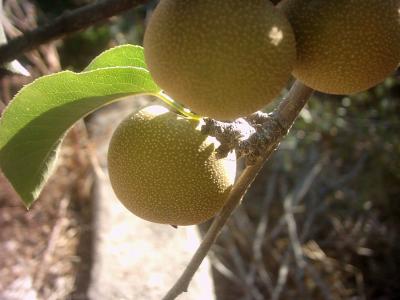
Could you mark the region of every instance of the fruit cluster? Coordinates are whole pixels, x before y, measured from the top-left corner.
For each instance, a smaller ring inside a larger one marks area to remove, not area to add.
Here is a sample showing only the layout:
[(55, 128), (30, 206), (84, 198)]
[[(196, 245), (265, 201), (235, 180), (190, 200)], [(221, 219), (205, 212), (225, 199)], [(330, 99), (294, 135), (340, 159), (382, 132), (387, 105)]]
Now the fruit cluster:
[[(222, 120), (229, 120), (248, 115), (262, 108), (276, 98), (287, 83), (291, 74), (306, 85), (320, 92), (336, 94), (350, 94), (365, 90), (381, 82), (396, 69), (400, 61), (400, 0), (283, 0), (276, 7), (268, 0), (226, 0), (222, 1), (206, 0), (161, 0), (153, 14), (146, 31), (144, 42), (146, 63), (155, 81), (167, 94), (199, 115)], [(198, 224), (213, 216), (223, 205), (233, 184), (235, 175), (235, 155), (221, 160), (215, 156), (216, 141), (200, 133), (199, 128), (200, 124), (159, 107), (149, 107), (127, 118), (115, 132), (109, 148), (109, 166), (111, 182), (116, 193), (125, 206), (135, 214), (149, 221), (178, 225)]]
[(222, 120), (228, 120), (247, 115), (261, 108), (273, 100), (281, 91), (289, 79), (291, 73), (303, 83), (320, 92), (336, 94), (350, 94), (365, 90), (381, 82), (396, 69), (400, 61), (400, 0), (283, 0), (277, 8), (269, 0), (227, 0), (221, 1), (161, 0), (148, 25), (144, 41), (146, 62), (155, 82), (172, 97), (200, 115)]

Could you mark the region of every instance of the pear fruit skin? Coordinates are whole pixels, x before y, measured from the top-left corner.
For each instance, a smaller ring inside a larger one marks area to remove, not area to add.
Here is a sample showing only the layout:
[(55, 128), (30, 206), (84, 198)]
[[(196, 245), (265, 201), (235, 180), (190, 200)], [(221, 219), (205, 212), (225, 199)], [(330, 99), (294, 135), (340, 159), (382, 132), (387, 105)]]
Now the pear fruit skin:
[(296, 57), (295, 39), (291, 26), (284, 15), (269, 0), (225, 0), (221, 1), (207, 0), (198, 1), (186, 0), (162, 0), (156, 8), (148, 24), (144, 38), (144, 47), (145, 61), (154, 80), (168, 95), (198, 114), (221, 120), (229, 120), (248, 115), (262, 108), (273, 100), (285, 86), (290, 76)]
[(113, 134), (108, 151), (108, 164), (109, 174), (112, 186), (117, 196), (124, 206), (134, 214), (146, 220), (157, 223), (176, 225), (189, 225), (201, 223), (214, 216), (222, 207), (227, 199), (236, 175), (236, 160), (234, 152), (224, 159), (217, 158), (215, 150), (219, 143), (215, 139), (201, 133), (199, 129), (201, 122), (187, 119), (172, 112), (161, 106), (156, 105), (145, 108), (125, 119), (118, 127)]
[(296, 37), (298, 58), (294, 68), (293, 75), (305, 84), (318, 91), (331, 94), (351, 94), (366, 90), (380, 83), (396, 69), (400, 61), (400, 0), (287, 0), (280, 3), (279, 6), (287, 16), (293, 28)]

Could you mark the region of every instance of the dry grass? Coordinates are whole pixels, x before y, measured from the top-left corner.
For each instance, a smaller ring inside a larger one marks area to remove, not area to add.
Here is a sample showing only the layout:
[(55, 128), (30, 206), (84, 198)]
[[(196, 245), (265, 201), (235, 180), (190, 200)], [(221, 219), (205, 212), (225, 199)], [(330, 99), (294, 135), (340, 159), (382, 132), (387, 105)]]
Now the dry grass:
[[(93, 180), (92, 171), (86, 150), (88, 143), (86, 138), (86, 130), (81, 123), (70, 131), (63, 145), (57, 169), (46, 186), (40, 197), (30, 210), (26, 210), (18, 196), (6, 181), (4, 177), (0, 177), (0, 298), (24, 299), (29, 296), (44, 299), (66, 299), (70, 293), (77, 289), (76, 276), (82, 265), (79, 249), (82, 235), (89, 229), (86, 211), (90, 205), (89, 200), (91, 185)], [(36, 77), (61, 70), (57, 49), (54, 43), (50, 43), (26, 54), (24, 64), (32, 74), (30, 78), (18, 76), (6, 76), (0, 79), (0, 113), (9, 102), (11, 98), (21, 86), (30, 82)], [(35, 6), (27, 1), (20, 1), (10, 0), (5, 2), (5, 9), (7, 17), (3, 22), (8, 36), (14, 37), (37, 26), (36, 21), (37, 15)]]
[(83, 219), (83, 210), (90, 206), (89, 199), (91, 186), (93, 178), (88, 158), (79, 158), (79, 153), (83, 154), (83, 150), (74, 136), (82, 136), (82, 128), (76, 127), (71, 131), (62, 148), (59, 165), (56, 171), (43, 191), (41, 196), (29, 211), (25, 209), (19, 198), (2, 176), (0, 180), (0, 241), (0, 290), (4, 293), (3, 297), (15, 293), (23, 300), (25, 293), (34, 293), (41, 299), (65, 299), (76, 288), (75, 278), (82, 259), (78, 255), (78, 248), (82, 234), (87, 230), (88, 220)]
[(211, 258), (217, 280), (216, 289), (220, 300), (249, 299), (256, 300), (273, 299), (398, 299), (400, 291), (396, 284), (399, 280), (400, 259), (398, 235), (399, 225), (381, 218), (382, 211), (378, 203), (362, 203), (354, 184), (366, 169), (367, 157), (362, 155), (349, 166), (334, 166), (337, 158), (329, 149), (320, 153), (310, 148), (307, 156), (289, 172), (284, 171), (286, 150), (278, 152), (275, 157), (264, 169), (247, 195), (243, 205), (238, 209), (212, 251)]

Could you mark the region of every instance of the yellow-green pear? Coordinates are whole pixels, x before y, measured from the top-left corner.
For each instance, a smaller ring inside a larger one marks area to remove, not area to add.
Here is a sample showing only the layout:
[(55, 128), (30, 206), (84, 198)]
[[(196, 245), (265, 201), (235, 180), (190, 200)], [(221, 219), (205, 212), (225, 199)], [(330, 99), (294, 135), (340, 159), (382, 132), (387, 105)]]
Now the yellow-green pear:
[(215, 151), (219, 144), (215, 138), (205, 135), (200, 132), (201, 121), (192, 120), (172, 112), (161, 106), (151, 106), (131, 115), (122, 122), (115, 131), (111, 140), (108, 153), (108, 162), (109, 174), (112, 186), (118, 198), (126, 208), (139, 217), (152, 222), (175, 225), (188, 225), (201, 223), (214, 216), (223, 206), (233, 185), (236, 172), (236, 160), (234, 152), (225, 158), (217, 158)]
[(287, 16), (294, 30), (297, 44), (298, 59), (294, 67), (293, 75), (302, 82), (314, 89), (322, 92), (334, 94), (353, 94), (370, 88), (381, 82), (397, 68), (400, 61), (400, 0), (285, 0), (279, 5)]
[(268, 0), (203, 0), (199, 1), (185, 0), (161, 0), (154, 12), (145, 31), (144, 44), (145, 59), (151, 74), (156, 82), (167, 94), (193, 111), (200, 115), (222, 120), (229, 120), (248, 115), (262, 108), (273, 100), (285, 86), (290, 76), (296, 56), (295, 41), (292, 29), (285, 16)]

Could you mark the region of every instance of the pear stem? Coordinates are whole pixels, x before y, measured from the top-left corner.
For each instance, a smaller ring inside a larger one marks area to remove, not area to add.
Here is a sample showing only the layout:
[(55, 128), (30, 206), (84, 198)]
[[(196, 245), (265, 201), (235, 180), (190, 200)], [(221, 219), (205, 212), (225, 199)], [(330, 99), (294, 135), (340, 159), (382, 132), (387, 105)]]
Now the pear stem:
[(169, 96), (163, 92), (159, 92), (161, 93), (152, 94), (162, 100), (165, 103), (169, 106), (172, 107), (185, 117), (196, 120), (200, 120), (201, 118), (202, 117), (198, 115), (194, 113), (193, 113), (188, 109), (184, 107), (175, 101)]

